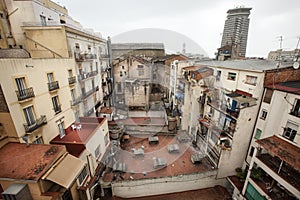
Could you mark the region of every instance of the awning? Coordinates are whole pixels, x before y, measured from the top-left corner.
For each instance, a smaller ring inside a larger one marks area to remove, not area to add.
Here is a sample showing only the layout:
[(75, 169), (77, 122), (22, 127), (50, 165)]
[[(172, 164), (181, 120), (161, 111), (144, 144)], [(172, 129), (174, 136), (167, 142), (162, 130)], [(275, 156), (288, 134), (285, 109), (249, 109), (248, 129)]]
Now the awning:
[(69, 154), (68, 153), (56, 166), (56, 167), (49, 169), (50, 173), (47, 174), (43, 179), (49, 180), (58, 184), (68, 189), (80, 173), (86, 164), (81, 160)]

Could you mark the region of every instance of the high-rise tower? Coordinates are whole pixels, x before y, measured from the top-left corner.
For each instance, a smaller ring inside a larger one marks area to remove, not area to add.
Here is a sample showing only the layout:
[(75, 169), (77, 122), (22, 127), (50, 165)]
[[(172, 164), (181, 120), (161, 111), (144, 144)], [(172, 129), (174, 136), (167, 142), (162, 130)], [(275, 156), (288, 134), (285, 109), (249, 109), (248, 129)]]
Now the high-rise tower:
[(222, 38), (221, 47), (222, 48), (226, 46), (231, 48), (231, 50), (229, 50), (231, 57), (232, 58), (245, 57), (246, 52), (247, 40), (249, 24), (250, 18), (249, 20), (250, 10), (253, 8), (238, 7), (238, 8), (231, 9), (227, 11), (228, 14), (225, 22), (223, 34)]

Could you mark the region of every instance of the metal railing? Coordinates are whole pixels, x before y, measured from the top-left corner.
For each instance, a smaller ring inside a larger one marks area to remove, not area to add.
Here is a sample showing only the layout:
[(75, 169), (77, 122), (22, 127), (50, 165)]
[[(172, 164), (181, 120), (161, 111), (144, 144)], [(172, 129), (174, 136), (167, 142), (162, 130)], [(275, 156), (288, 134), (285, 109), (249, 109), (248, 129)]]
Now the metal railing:
[(21, 90), (17, 90), (16, 92), (18, 99), (18, 101), (22, 101), (27, 99), (35, 97), (35, 95), (32, 87), (29, 88), (28, 88)]
[(69, 85), (77, 83), (76, 82), (76, 76), (72, 76), (74, 77), (69, 77), (68, 79)]
[(54, 81), (49, 83), (48, 82), (48, 87), (49, 91), (53, 91), (54, 90), (59, 89), (59, 85), (58, 81)]
[(47, 124), (47, 122), (46, 115), (41, 115), (41, 117), (35, 120), (33, 123), (29, 124), (27, 123), (23, 124), (25, 129), (25, 132), (28, 133), (32, 132), (42, 126), (46, 124)]

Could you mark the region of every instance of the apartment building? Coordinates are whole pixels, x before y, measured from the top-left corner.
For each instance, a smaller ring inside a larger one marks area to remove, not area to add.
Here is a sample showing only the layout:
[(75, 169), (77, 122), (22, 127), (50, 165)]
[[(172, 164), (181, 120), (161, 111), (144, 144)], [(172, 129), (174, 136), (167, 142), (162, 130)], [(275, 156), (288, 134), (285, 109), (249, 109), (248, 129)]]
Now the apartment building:
[(101, 191), (99, 184), (100, 184), (99, 179), (104, 170), (105, 166), (106, 153), (110, 151), (110, 138), (109, 136), (107, 118), (85, 117), (80, 117), (80, 123), (75, 122), (65, 129), (65, 133), (64, 137), (56, 136), (51, 142), (51, 144), (60, 145), (64, 145), (69, 153), (74, 156), (80, 159), (86, 165), (85, 172), (85, 176), (82, 180), (78, 185), (78, 191), (80, 195), (80, 199), (95, 199), (100, 197), (99, 191)]
[(0, 161), (1, 165), (0, 178), (0, 186), (2, 198), (5, 200), (14, 199), (31, 199), (36, 200), (65, 199), (72, 199), (77, 200), (81, 199), (78, 192), (77, 188), (86, 176), (85, 170), (85, 163), (79, 159), (69, 154), (64, 146), (60, 145), (30, 144), (24, 144), (11, 142), (4, 145), (0, 150)]
[(264, 94), (253, 131), (250, 146), (247, 153), (244, 165), (244, 172), (246, 176), (241, 178), (246, 180), (241, 183), (233, 176), (228, 178), (233, 187), (233, 197), (237, 199), (298, 199), (300, 196), (300, 184), (299, 182), (300, 172), (298, 164), (300, 148), (299, 147), (299, 139), (298, 135), (300, 122), (299, 119), (299, 108), (300, 104), (299, 81), (300, 70), (296, 70), (291, 67), (278, 70), (267, 70), (264, 81)]
[[(95, 116), (104, 104), (110, 106), (111, 78), (108, 53), (106, 41), (99, 35), (90, 30), (83, 29), (81, 25), (69, 16), (67, 9), (51, 1), (46, 0), (16, 1), (8, 0), (1, 2), (1, 11), (4, 17), (1, 21), (7, 36), (0, 39), (6, 41), (3, 47), (11, 49), (1, 49), (1, 67), (6, 73), (2, 73), (1, 82), (3, 97), (9, 108), (4, 113), (1, 123), (6, 125), (8, 121), (15, 126), (15, 130), (7, 131), (19, 140), (24, 141), (21, 137), (26, 136), (29, 142), (47, 143), (57, 135), (59, 129), (62, 133), (74, 120), (79, 121), (79, 116)], [(11, 91), (12, 87), (17, 93)]]

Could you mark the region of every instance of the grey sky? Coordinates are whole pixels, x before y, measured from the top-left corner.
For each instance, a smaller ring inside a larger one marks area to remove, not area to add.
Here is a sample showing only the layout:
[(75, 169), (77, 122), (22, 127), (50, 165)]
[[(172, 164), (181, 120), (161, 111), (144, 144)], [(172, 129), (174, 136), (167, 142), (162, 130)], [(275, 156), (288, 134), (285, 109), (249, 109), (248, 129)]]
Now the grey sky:
[[(149, 1), (143, 0), (111, 0), (107, 1), (99, 0), (59, 0), (59, 4), (66, 6), (69, 11), (70, 16), (81, 23), (86, 28), (91, 28), (102, 33), (104, 37), (110, 36), (114, 39), (119, 34), (137, 29), (152, 28), (165, 29), (177, 32), (184, 35), (194, 41), (205, 50), (205, 52), (212, 58), (214, 53), (220, 46), (221, 40), (221, 36), (226, 18), (226, 14), (227, 10), (235, 7), (241, 5), (248, 7), (252, 7), (250, 18), (250, 23), (247, 48), (247, 56), (255, 56), (266, 57), (270, 50), (274, 50), (279, 48), (279, 36), (283, 35), (283, 49), (290, 50), (295, 48), (300, 34), (299, 22), (300, 16), (300, 0), (242, 0), (238, 1), (234, 0), (165, 0), (153, 0)], [(188, 42), (186, 46), (187, 51), (196, 51)], [(179, 43), (177, 51), (181, 50), (182, 44)], [(145, 41), (149, 35), (144, 34)]]

